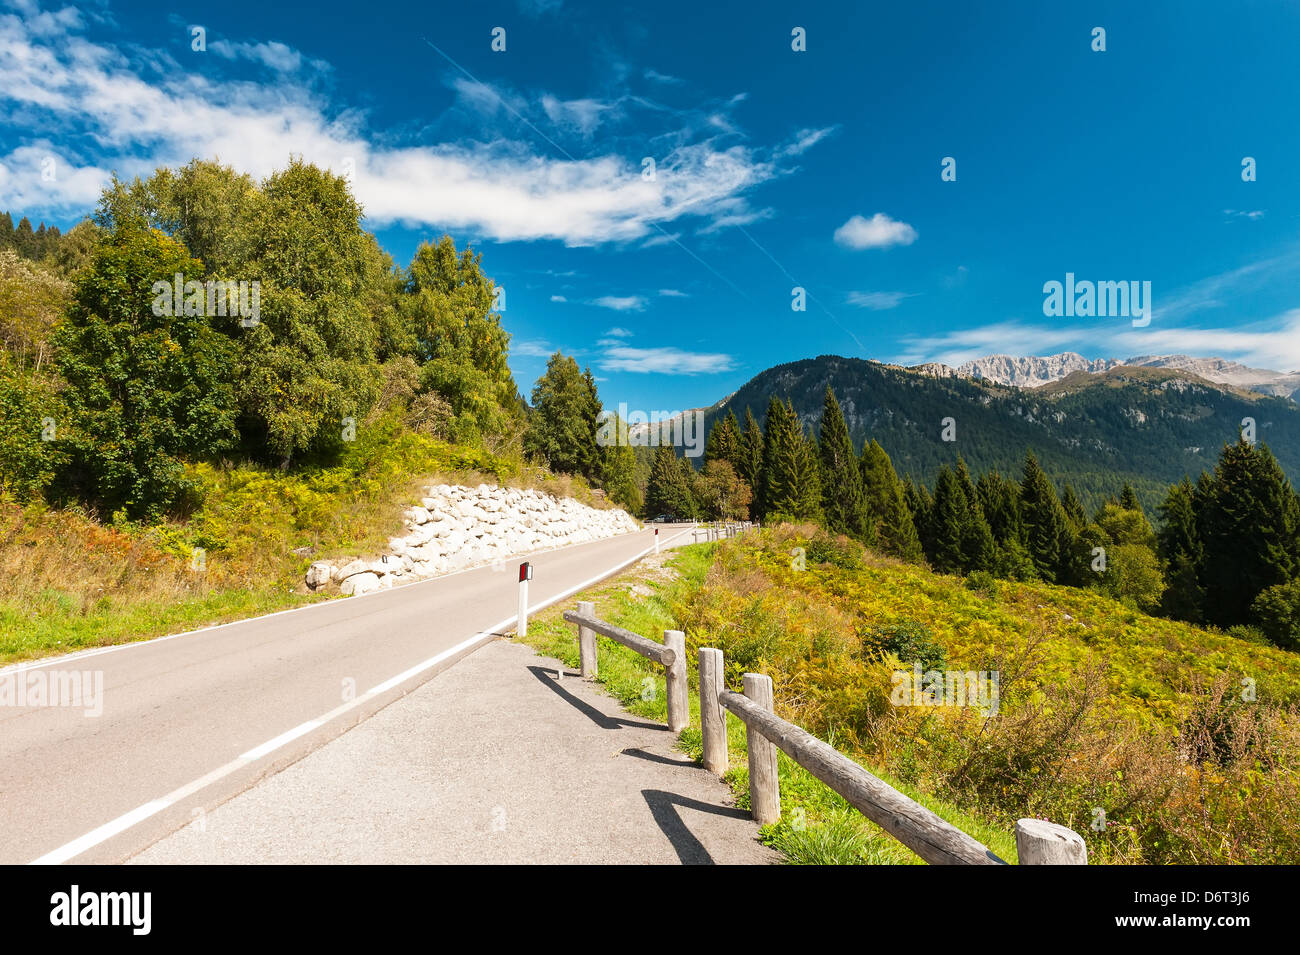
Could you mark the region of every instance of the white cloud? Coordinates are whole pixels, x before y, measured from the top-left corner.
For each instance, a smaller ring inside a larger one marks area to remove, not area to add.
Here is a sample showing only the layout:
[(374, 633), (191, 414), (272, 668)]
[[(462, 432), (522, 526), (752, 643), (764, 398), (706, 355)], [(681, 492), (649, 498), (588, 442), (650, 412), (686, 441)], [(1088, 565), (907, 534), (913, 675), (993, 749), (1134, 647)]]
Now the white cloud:
[(720, 373), (734, 369), (734, 360), (730, 355), (717, 353), (696, 353), (683, 351), (674, 347), (638, 348), (611, 341), (598, 363), (602, 369), (635, 373), (683, 374)]
[(640, 247), (644, 249), (671, 244), (680, 240), (682, 233), (678, 232), (674, 233), (658, 233), (645, 240)]
[(679, 78), (648, 68), (643, 73), (644, 78), (653, 82), (668, 85), (677, 85), (686, 82)]
[(616, 326), (607, 330), (603, 335), (617, 337), (632, 337), (634, 333), (628, 329), (620, 326)]
[(576, 131), (585, 137), (589, 137), (601, 123), (607, 114), (617, 114), (617, 105), (588, 98), (563, 101), (547, 93), (542, 97), (541, 105), (548, 118), (556, 125), (566, 129)]
[(838, 130), (838, 126), (815, 129), (804, 129), (799, 131), (792, 142), (783, 146), (777, 151), (780, 156), (797, 156), (802, 154), (830, 135)]
[(285, 73), (296, 72), (306, 63), (317, 70), (328, 66), (321, 61), (306, 59), (300, 52), (278, 41), (272, 41), (257, 43), (235, 42), (224, 39), (218, 39), (207, 44), (207, 50), (223, 58), (230, 60), (244, 59), (259, 63), (271, 69)]
[(1230, 217), (1240, 218), (1242, 217), (1254, 220), (1264, 217), (1264, 210), (1243, 211), (1237, 210), (1225, 209), (1224, 214)]
[(679, 298), (685, 298), (689, 297), (688, 293), (675, 289), (658, 289), (658, 295), (662, 297)]
[(883, 248), (895, 245), (909, 245), (917, 239), (917, 232), (910, 224), (893, 219), (885, 213), (875, 213), (870, 220), (855, 214), (833, 234), (837, 243), (854, 249)]
[(532, 340), (530, 341), (512, 342), (510, 350), (514, 355), (522, 357), (548, 357), (554, 353), (555, 349), (546, 340)]
[(562, 303), (567, 302), (566, 296), (562, 295), (550, 295), (550, 301), (554, 303)]
[(592, 300), (589, 304), (618, 311), (639, 311), (645, 308), (647, 301), (643, 296), (605, 296)]
[(849, 304), (873, 310), (886, 310), (895, 308), (906, 298), (917, 293), (891, 292), (872, 292), (850, 291), (846, 299)]
[[(61, 14), (37, 17), (32, 23), (13, 15), (0, 15), (0, 109), (6, 117), (6, 141), (19, 144), (0, 158), (6, 169), (0, 188), (0, 203), (7, 207), (71, 215), (85, 211), (112, 168), (125, 177), (149, 174), (156, 167), (215, 157), (259, 179), (284, 166), (291, 153), (336, 171), (354, 165), (353, 187), (372, 228), (395, 222), (469, 233), (471, 238), (504, 241), (558, 240), (572, 247), (660, 239), (660, 228), (685, 219), (733, 224), (753, 220), (744, 195), (780, 174), (778, 150), (743, 144), (724, 146), (704, 132), (708, 125), (700, 111), (660, 111), (683, 128), (662, 134), (678, 141), (658, 158), (656, 182), (646, 182), (640, 174), (644, 146), (628, 144), (626, 154), (613, 144), (571, 160), (521, 126), (507, 126), (521, 137), (455, 135), (437, 143), (395, 144), (387, 131), (367, 131), (361, 112), (339, 108), (290, 72), (260, 82), (219, 80), (188, 69), (155, 71), (153, 54), (92, 42), (78, 32), (81, 20)], [(76, 143), (90, 154), (64, 153), (59, 180), (46, 183), (23, 150), (42, 138)], [(488, 112), (512, 105), (512, 95), (471, 83), (453, 82), (461, 105)], [(272, 44), (234, 44), (226, 52), (289, 65), (301, 54)], [(581, 129), (602, 113), (582, 100), (552, 104)]]

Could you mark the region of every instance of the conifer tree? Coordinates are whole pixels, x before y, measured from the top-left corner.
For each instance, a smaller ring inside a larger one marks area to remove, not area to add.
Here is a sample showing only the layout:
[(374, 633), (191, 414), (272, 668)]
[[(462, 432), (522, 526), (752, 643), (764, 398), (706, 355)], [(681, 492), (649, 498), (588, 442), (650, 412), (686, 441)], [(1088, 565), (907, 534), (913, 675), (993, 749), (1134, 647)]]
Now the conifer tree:
[(861, 471), (867, 523), (867, 541), (895, 556), (908, 561), (921, 561), (923, 555), (913, 513), (909, 506), (906, 488), (900, 481), (888, 455), (876, 440), (869, 440), (864, 446), (861, 461)]
[(736, 468), (740, 461), (740, 448), (741, 436), (734, 412), (729, 410), (727, 415), (715, 420), (710, 430), (705, 450), (704, 464), (717, 460), (724, 461)]
[(1208, 621), (1225, 626), (1248, 621), (1251, 604), (1263, 589), (1290, 581), (1300, 569), (1300, 511), (1294, 491), (1268, 447), (1241, 440), (1224, 448), (1212, 477), (1198, 496), (1195, 527), (1203, 548), (1197, 577), (1205, 592), (1204, 612)]
[(831, 530), (871, 543), (874, 535), (869, 532), (861, 472), (845, 420), (832, 389), (828, 386), (825, 393), (818, 444), (821, 472), (821, 506), (827, 526)]
[[(822, 521), (824, 517), (822, 506), (822, 472), (817, 441), (810, 431), (802, 434), (798, 443), (798, 447), (794, 505), (790, 512), (792, 516), (802, 520)], [(790, 415), (794, 415), (792, 406)], [(856, 474), (856, 466), (852, 469)]]
[(665, 514), (681, 519), (693, 518), (696, 508), (686, 476), (672, 447), (661, 444), (655, 451), (645, 494), (645, 514), (650, 518)]
[(1126, 482), (1123, 487), (1119, 500), (1119, 506), (1126, 510), (1138, 511), (1140, 514), (1143, 509), (1134, 489), (1130, 483)]
[(959, 479), (946, 464), (940, 468), (936, 481), (931, 514), (932, 544), (927, 556), (936, 570), (943, 573), (957, 573), (965, 570), (965, 556), (963, 547), (969, 520), (969, 507)]
[(1025, 527), (1029, 554), (1038, 575), (1049, 582), (1055, 582), (1061, 577), (1063, 568), (1067, 565), (1070, 557), (1068, 521), (1056, 492), (1033, 453), (1029, 452), (1026, 457), (1021, 485), (1021, 512)]
[(1196, 491), (1190, 479), (1185, 476), (1179, 483), (1172, 485), (1158, 511), (1162, 524), (1157, 536), (1159, 557), (1166, 563), (1167, 588), (1162, 598), (1162, 612), (1171, 617), (1196, 622), (1203, 620), (1204, 593), (1197, 579), (1197, 569), (1202, 564), (1203, 548), (1196, 525)]
[(764, 455), (761, 479), (762, 509), (765, 518), (775, 516), (797, 519), (815, 519), (820, 513), (820, 486), (816, 450), (812, 448), (802, 431), (792, 405), (775, 397), (770, 401), (763, 436)]
[(1073, 532), (1078, 535), (1088, 524), (1087, 515), (1082, 503), (1071, 484), (1067, 482), (1064, 486), (1060, 499), (1062, 507)]
[(905, 499), (913, 516), (914, 523), (923, 552), (927, 559), (932, 550), (934, 537), (933, 532), (933, 498), (925, 484), (915, 484), (909, 474), (904, 485)]
[(736, 470), (739, 475), (750, 487), (754, 495), (755, 513), (762, 513), (759, 509), (759, 499), (761, 476), (764, 454), (763, 433), (750, 408), (746, 405), (744, 426), (741, 436)]

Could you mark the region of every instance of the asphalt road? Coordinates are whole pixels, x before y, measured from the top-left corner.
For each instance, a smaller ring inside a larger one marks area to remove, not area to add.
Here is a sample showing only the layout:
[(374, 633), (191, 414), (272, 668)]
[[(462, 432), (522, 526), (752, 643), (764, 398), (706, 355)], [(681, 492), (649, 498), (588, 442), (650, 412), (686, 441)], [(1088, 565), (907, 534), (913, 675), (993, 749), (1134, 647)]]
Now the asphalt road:
[[(101, 715), (88, 716), (84, 708), (0, 705), (0, 863), (118, 863), (337, 736), (514, 625), (519, 601), (515, 558), (503, 570), (484, 567), (359, 597), (352, 597), (185, 634), (51, 659), (24, 667), (29, 686), (35, 671), (88, 673), (103, 680)], [(528, 605), (537, 610), (621, 569), (653, 548), (653, 529), (526, 557), (535, 565)], [(690, 524), (660, 527), (662, 545), (690, 543)]]

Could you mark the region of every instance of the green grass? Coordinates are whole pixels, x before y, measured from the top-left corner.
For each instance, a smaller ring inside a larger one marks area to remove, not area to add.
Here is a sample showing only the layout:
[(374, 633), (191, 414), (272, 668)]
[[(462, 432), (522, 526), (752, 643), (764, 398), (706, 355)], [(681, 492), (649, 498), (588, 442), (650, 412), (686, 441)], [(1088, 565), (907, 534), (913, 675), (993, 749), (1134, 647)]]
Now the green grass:
[(291, 593), (282, 588), (218, 592), (179, 600), (165, 599), (123, 603), (106, 599), (82, 612), (73, 597), (47, 588), (48, 599), (33, 603), (10, 600), (0, 604), (0, 664), (47, 655), (143, 640), (258, 616), (314, 602), (323, 598)]
[[(778, 757), (782, 815), (779, 822), (760, 828), (760, 839), (795, 864), (924, 864), (911, 851), (853, 809), (845, 800), (783, 754)], [(657, 640), (665, 629), (681, 629), (674, 608), (704, 580), (717, 551), (717, 544), (696, 544), (673, 550), (665, 562), (678, 573), (672, 580), (657, 579), (656, 571), (640, 566), (543, 612), (529, 624), (528, 636), (520, 641), (574, 669), (579, 665), (576, 628), (562, 619), (563, 611), (575, 608), (578, 599), (592, 601), (599, 618)], [(598, 682), (633, 715), (661, 722), (666, 722), (666, 689), (661, 667), (618, 643), (597, 637)], [(977, 816), (903, 784), (866, 765), (869, 771), (980, 841), (1006, 862), (1016, 862), (1014, 834), (982, 822)], [(747, 749), (743, 722), (726, 714), (730, 768), (724, 777), (741, 809), (749, 809)], [(679, 735), (678, 747), (698, 763), (702, 758), (698, 686), (698, 663), (688, 641), (691, 725)]]

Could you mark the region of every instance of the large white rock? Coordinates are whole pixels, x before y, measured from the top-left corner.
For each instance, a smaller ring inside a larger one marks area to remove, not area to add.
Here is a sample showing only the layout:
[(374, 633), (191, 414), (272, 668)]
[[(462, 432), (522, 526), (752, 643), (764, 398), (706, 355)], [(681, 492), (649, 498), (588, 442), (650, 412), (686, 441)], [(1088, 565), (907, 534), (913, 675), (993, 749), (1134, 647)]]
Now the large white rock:
[(347, 577), (340, 586), (340, 591), (347, 595), (359, 595), (379, 589), (380, 579), (375, 573), (364, 572)]
[(335, 575), (336, 579), (345, 580), (351, 577), (369, 571), (369, 562), (358, 560), (353, 560), (338, 569)]
[(337, 570), (324, 561), (313, 564), (307, 575), (307, 586), (314, 590), (338, 580), (343, 593), (365, 593), (415, 579), (425, 578), (474, 566), (503, 565), (507, 559), (538, 549), (563, 547), (637, 530), (639, 523), (624, 511), (592, 509), (573, 499), (562, 499), (531, 489), (510, 489), (480, 485), (476, 488), (442, 485), (427, 487), (419, 505), (408, 508), (403, 514), (406, 530), (388, 541), (388, 553), (375, 560), (353, 560)]
[(328, 584), (332, 578), (334, 568), (329, 563), (317, 561), (311, 564), (307, 572), (305, 581), (310, 590), (315, 590)]

